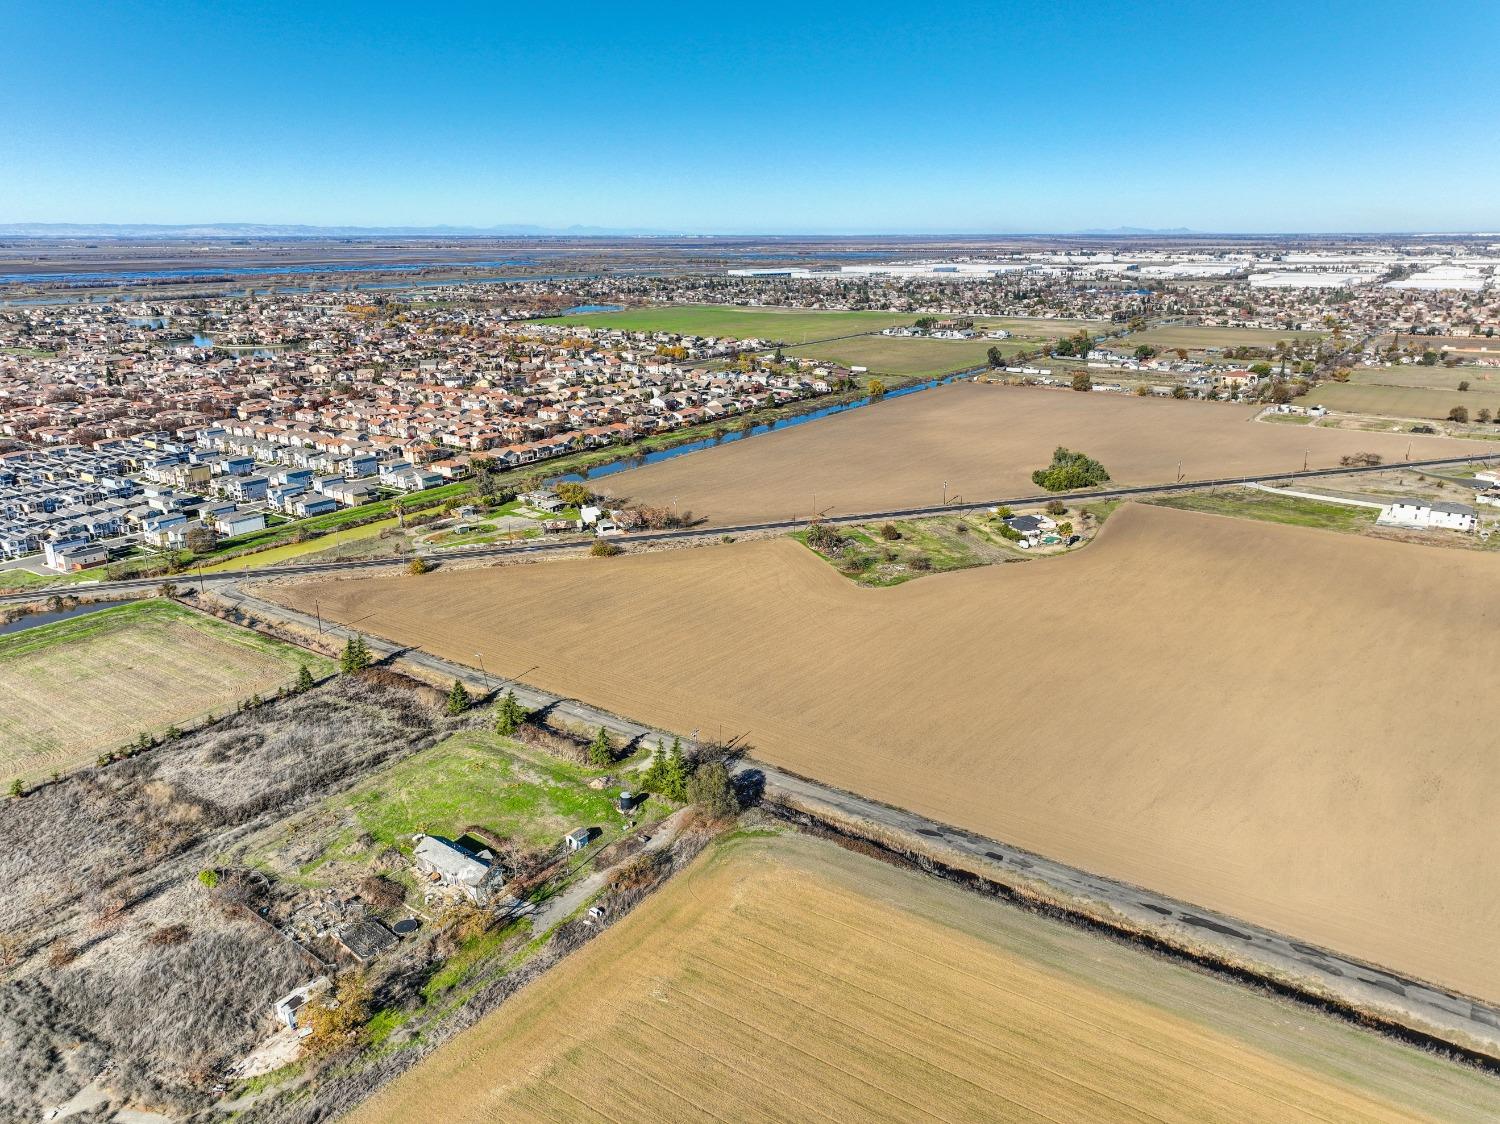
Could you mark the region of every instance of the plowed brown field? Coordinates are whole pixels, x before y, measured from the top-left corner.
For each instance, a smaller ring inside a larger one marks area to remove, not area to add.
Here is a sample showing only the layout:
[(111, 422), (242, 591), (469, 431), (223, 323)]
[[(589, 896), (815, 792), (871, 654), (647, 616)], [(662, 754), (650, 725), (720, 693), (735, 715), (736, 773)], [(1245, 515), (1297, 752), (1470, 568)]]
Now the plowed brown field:
[(290, 586), (280, 596), (373, 631), (468, 663), (481, 651), (491, 675), (513, 675), (670, 730), (745, 737), (753, 755), (828, 783), (1492, 999), (1500, 996), (1500, 720), (1488, 702), (1488, 671), (1500, 665), (1500, 557), (1158, 508), (1124, 506), (1089, 548), (1058, 559), (932, 576), (891, 589), (858, 588), (794, 541), (784, 539), (646, 555)]
[(651, 1124), (669, 1121), (1149, 1121), (1161, 1124), (1263, 1121), (1489, 1120), (1500, 1108), (1500, 1088), (1482, 1074), (1440, 1062), (1330, 1020), (805, 837), (744, 839), (714, 850), (621, 923), (392, 1084), (349, 1118), (351, 1124), (406, 1124), (440, 1115), (449, 1124), (596, 1119)]
[(604, 478), (597, 487), (615, 496), (692, 513), (718, 526), (807, 517), (814, 510), (842, 514), (935, 505), (957, 496), (974, 501), (1036, 494), (1030, 473), (1048, 463), (1057, 445), (1083, 451), (1104, 463), (1118, 485), (1175, 482), (1179, 469), (1188, 481), (1278, 471), (1337, 466), (1342, 455), (1364, 451), (1379, 453), (1388, 460), (1438, 458), (1476, 452), (1500, 453), (1494, 442), (1272, 425), (1253, 421), (1255, 407), (965, 383), (957, 383)]

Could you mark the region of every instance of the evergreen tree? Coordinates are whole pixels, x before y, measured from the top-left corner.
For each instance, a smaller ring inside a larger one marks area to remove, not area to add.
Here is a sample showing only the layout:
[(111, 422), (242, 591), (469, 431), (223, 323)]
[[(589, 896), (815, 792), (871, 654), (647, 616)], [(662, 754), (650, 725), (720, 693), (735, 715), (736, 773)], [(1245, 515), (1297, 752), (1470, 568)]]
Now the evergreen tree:
[(363, 670), (371, 664), (371, 657), (363, 635), (356, 635), (350, 637), (340, 658), (340, 669), (343, 674), (350, 674)]
[(456, 716), (467, 710), (471, 702), (469, 694), (461, 681), (456, 678), (449, 694), (446, 705), (446, 712), (451, 716)]
[(299, 693), (304, 692), (310, 689), (314, 686), (314, 679), (308, 667), (305, 664), (300, 667), (296, 683), (295, 690)]
[(502, 736), (512, 736), (529, 717), (528, 712), (519, 704), (512, 691), (507, 691), (498, 706), (495, 731)]
[(614, 749), (608, 731), (601, 725), (588, 748), (589, 759), (595, 766), (606, 767), (614, 761)]
[(740, 808), (727, 767), (720, 761), (711, 761), (699, 766), (687, 783), (687, 797), (715, 818), (727, 819), (738, 815)]

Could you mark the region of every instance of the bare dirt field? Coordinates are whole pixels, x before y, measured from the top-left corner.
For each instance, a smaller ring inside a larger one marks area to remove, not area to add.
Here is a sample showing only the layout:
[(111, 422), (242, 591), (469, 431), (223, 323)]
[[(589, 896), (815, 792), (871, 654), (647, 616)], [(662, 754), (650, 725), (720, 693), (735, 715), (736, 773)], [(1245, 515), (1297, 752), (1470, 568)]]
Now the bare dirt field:
[(574, 1119), (596, 1115), (614, 1121), (708, 1120), (859, 1121), (1132, 1120), (1157, 1122), (1483, 1120), (1500, 1111), (1500, 1087), (1493, 1080), (1290, 1006), (805, 837), (764, 835), (719, 846), (607, 933), (413, 1069), (349, 1117), (350, 1124), (391, 1124), (421, 1119), (438, 1103), (450, 1124)]
[(320, 673), (328, 661), (172, 603), (152, 600), (108, 609), (0, 638), (0, 777), (35, 778), (91, 760), (102, 749), (115, 749), (146, 732), (159, 735), (168, 724), (184, 724), (214, 710), (220, 713), (256, 693), (268, 694), (294, 681), (301, 663)]
[(1059, 559), (936, 575), (890, 589), (861, 589), (790, 538), (617, 558), (290, 585), (269, 592), (393, 639), (466, 662), (482, 651), (490, 675), (515, 676), (652, 724), (713, 739), (743, 736), (755, 756), (800, 773), (1069, 862), (1493, 999), (1500, 998), (1500, 842), (1500, 756), (1480, 681), (1461, 669), (1500, 666), (1496, 560), (1490, 553), (1442, 550), (1220, 516), (1128, 505), (1113, 514), (1095, 544)]
[(1335, 467), (1342, 455), (1371, 450), (1391, 460), (1432, 458), (1496, 451), (1491, 443), (1270, 425), (1254, 422), (1255, 407), (960, 382), (607, 477), (597, 486), (610, 494), (656, 506), (674, 507), (718, 526), (811, 516), (814, 497), (821, 513), (846, 514), (939, 504), (945, 496), (981, 501), (1036, 494), (1029, 473), (1047, 463), (1058, 444), (1100, 459), (1119, 485), (1176, 481), (1179, 469), (1188, 480), (1302, 469), (1305, 457), (1312, 467)]

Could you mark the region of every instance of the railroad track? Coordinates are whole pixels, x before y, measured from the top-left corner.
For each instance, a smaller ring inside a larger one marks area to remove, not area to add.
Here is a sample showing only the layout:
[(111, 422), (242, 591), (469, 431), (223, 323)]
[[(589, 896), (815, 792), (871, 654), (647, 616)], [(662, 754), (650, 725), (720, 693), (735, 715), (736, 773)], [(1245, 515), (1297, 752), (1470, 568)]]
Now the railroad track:
[[(1416, 469), (1462, 466), (1500, 458), (1499, 450), (1491, 454), (1397, 462), (1374, 466), (1356, 466), (1240, 476), (1074, 492), (1032, 494), (935, 505), (820, 516), (821, 522), (842, 525), (889, 519), (917, 518), (955, 512), (978, 511), (997, 506), (1017, 507), (1045, 503), (1058, 498), (1073, 503), (1190, 492), (1215, 487), (1348, 476), (1401, 469)], [(102, 582), (88, 589), (123, 593), (155, 589), (165, 581), (211, 584), (268, 578), (343, 573), (408, 565), (415, 556), (433, 562), (552, 554), (580, 548), (578, 539), (478, 547), (389, 558), (289, 565), (198, 574), (191, 570), (167, 577)], [(630, 533), (618, 537), (621, 543), (657, 543), (800, 529), (810, 521), (810, 516), (745, 524)], [(69, 588), (0, 594), (0, 604), (33, 602)]]

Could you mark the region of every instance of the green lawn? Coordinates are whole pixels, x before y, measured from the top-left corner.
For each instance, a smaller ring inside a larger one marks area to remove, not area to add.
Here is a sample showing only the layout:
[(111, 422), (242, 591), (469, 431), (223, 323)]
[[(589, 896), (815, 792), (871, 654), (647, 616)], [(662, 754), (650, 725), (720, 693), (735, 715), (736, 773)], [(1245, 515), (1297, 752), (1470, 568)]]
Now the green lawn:
[(1245, 489), (1241, 490), (1222, 490), (1155, 497), (1144, 502), (1160, 506), (1302, 526), (1358, 533), (1373, 525), (1379, 514), (1375, 508), (1353, 507)]
[(20, 591), (34, 589), (41, 589), (51, 586), (67, 585), (85, 581), (97, 580), (98, 576), (83, 573), (67, 574), (40, 574), (24, 569), (16, 569), (0, 570), (0, 591)]
[(872, 311), (828, 311), (797, 309), (727, 307), (704, 305), (679, 305), (632, 309), (614, 313), (593, 313), (543, 319), (537, 323), (561, 323), (598, 328), (611, 328), (632, 331), (658, 331), (705, 336), (761, 339), (791, 345), (877, 330), (889, 326), (913, 323), (918, 315)]

